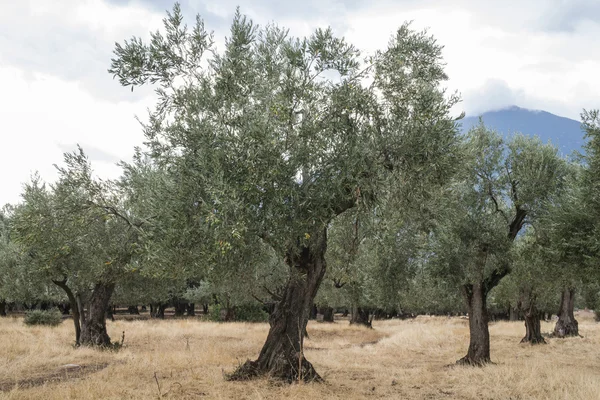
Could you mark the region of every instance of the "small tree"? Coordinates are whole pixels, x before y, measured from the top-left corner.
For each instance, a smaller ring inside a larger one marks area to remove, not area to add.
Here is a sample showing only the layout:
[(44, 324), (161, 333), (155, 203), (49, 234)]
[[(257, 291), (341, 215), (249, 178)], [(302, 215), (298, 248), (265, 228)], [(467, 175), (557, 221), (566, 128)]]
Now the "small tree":
[(95, 180), (92, 176), (91, 166), (80, 148), (78, 152), (65, 154), (65, 168), (58, 168), (59, 178), (57, 183), (47, 187), (37, 178), (25, 186), (22, 205), (16, 209), (14, 222), (16, 239), (29, 255), (36, 269), (64, 291), (69, 299), (74, 316), (76, 344), (99, 346), (108, 346), (111, 342), (106, 330), (106, 312), (117, 281), (128, 272), (134, 256), (140, 249), (139, 243), (142, 221), (134, 221), (134, 217), (127, 212), (121, 191), (115, 182)]

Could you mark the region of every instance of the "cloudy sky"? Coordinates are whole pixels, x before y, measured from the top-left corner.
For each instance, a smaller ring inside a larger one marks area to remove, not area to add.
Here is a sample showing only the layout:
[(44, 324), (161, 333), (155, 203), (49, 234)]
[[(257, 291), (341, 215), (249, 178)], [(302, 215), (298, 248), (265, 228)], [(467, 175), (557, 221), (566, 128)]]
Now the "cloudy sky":
[[(471, 115), (514, 104), (577, 119), (582, 108), (600, 108), (600, 0), (404, 0), (304, 0), (300, 1), (258, 0), (181, 0), (183, 11), (190, 20), (199, 12), (220, 43), (226, 34), (236, 5), (259, 24), (274, 22), (289, 28), (293, 36), (308, 35), (316, 27), (332, 26), (336, 32), (367, 52), (384, 47), (391, 35), (404, 21), (413, 20), (414, 28), (428, 28), (445, 47), (449, 88), (462, 93), (461, 109)], [(133, 147), (142, 143), (143, 136), (134, 116), (144, 117), (146, 108), (154, 104), (151, 90), (132, 91), (121, 87), (107, 72), (114, 43), (133, 36), (147, 37), (149, 31), (160, 28), (165, 9), (172, 9), (172, 1), (145, 0), (0, 0), (0, 204), (19, 201), (21, 186), (36, 170), (49, 182), (57, 177), (52, 164), (61, 162), (63, 152), (73, 150), (78, 142), (90, 156), (99, 177), (117, 177), (119, 172), (116, 162), (130, 159)]]

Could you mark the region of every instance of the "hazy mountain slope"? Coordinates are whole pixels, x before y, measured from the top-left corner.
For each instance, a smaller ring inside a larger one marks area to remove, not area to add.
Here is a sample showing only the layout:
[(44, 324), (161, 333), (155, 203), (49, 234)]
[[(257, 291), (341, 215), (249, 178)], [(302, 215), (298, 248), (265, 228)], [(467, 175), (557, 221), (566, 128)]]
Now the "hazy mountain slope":
[[(497, 130), (505, 136), (518, 132), (529, 135), (537, 135), (546, 143), (549, 139), (565, 155), (571, 153), (573, 150), (582, 151), (582, 146), (584, 142), (584, 134), (580, 126), (580, 122), (575, 120), (555, 115), (544, 111), (530, 110), (513, 106), (508, 108), (499, 110), (486, 112), (481, 115), (486, 125)], [(467, 116), (462, 121), (462, 130), (465, 132), (478, 123), (479, 116)]]

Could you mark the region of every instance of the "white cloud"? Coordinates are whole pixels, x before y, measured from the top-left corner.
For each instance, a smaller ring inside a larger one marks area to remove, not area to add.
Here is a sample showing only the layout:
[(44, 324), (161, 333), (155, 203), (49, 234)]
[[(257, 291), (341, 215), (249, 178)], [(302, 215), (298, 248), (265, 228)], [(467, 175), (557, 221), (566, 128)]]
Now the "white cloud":
[[(114, 44), (133, 35), (147, 37), (149, 31), (159, 28), (166, 8), (170, 8), (172, 3), (155, 0), (64, 0), (58, 1), (36, 0), (20, 1), (0, 0), (0, 122), (0, 172), (0, 204), (17, 201), (22, 182), (27, 180), (32, 171), (39, 170), (44, 178), (51, 180), (56, 177), (52, 164), (62, 161), (62, 152), (78, 143), (88, 147), (98, 175), (114, 178), (120, 171), (113, 164), (114, 159), (129, 159), (133, 146), (141, 144), (143, 137), (134, 115), (145, 116), (145, 107), (153, 105), (153, 93), (148, 89), (132, 92), (121, 87), (107, 72)], [(600, 56), (600, 4), (597, 0), (507, 0), (502, 2), (418, 0), (360, 2), (336, 0), (309, 0), (291, 3), (274, 0), (253, 0), (242, 5), (241, 10), (261, 24), (272, 22), (290, 28), (292, 35), (307, 35), (317, 26), (332, 25), (336, 32), (367, 51), (384, 48), (393, 33), (405, 20), (414, 20), (413, 27), (418, 29), (427, 27), (445, 47), (444, 54), (450, 79), (449, 89), (462, 91), (464, 100), (459, 107), (471, 114), (513, 104), (547, 111), (577, 119), (581, 109), (598, 107)], [(209, 30), (215, 30), (220, 49), (237, 3), (232, 0), (183, 0), (183, 10), (190, 22), (194, 19), (192, 13), (201, 12)]]

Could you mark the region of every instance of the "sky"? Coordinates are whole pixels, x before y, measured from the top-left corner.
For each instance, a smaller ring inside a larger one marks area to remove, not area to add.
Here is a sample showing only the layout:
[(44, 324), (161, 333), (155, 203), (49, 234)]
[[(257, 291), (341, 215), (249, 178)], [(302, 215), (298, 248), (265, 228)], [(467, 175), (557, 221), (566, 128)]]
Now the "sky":
[[(582, 108), (600, 108), (600, 0), (370, 0), (304, 0), (300, 1), (256, 0), (181, 0), (182, 11), (190, 24), (198, 13), (204, 19), (207, 29), (214, 31), (217, 47), (222, 49), (236, 6), (260, 25), (274, 22), (289, 29), (293, 36), (308, 36), (315, 28), (331, 26), (336, 34), (344, 37), (366, 53), (385, 48), (391, 36), (404, 21), (411, 21), (414, 29), (427, 29), (443, 45), (449, 90), (459, 92), (463, 98), (456, 111), (472, 115), (512, 105), (542, 110), (578, 120)], [(23, 184), (37, 171), (48, 183), (57, 178), (54, 164), (60, 164), (64, 153), (81, 145), (91, 159), (97, 177), (114, 178), (121, 172), (116, 162), (130, 160), (135, 146), (141, 145), (144, 139), (137, 117), (144, 119), (156, 101), (151, 88), (132, 91), (121, 86), (107, 72), (115, 43), (135, 35), (146, 39), (150, 32), (161, 28), (166, 9), (172, 9), (173, 1), (143, 0), (0, 0), (0, 204), (19, 202)]]

